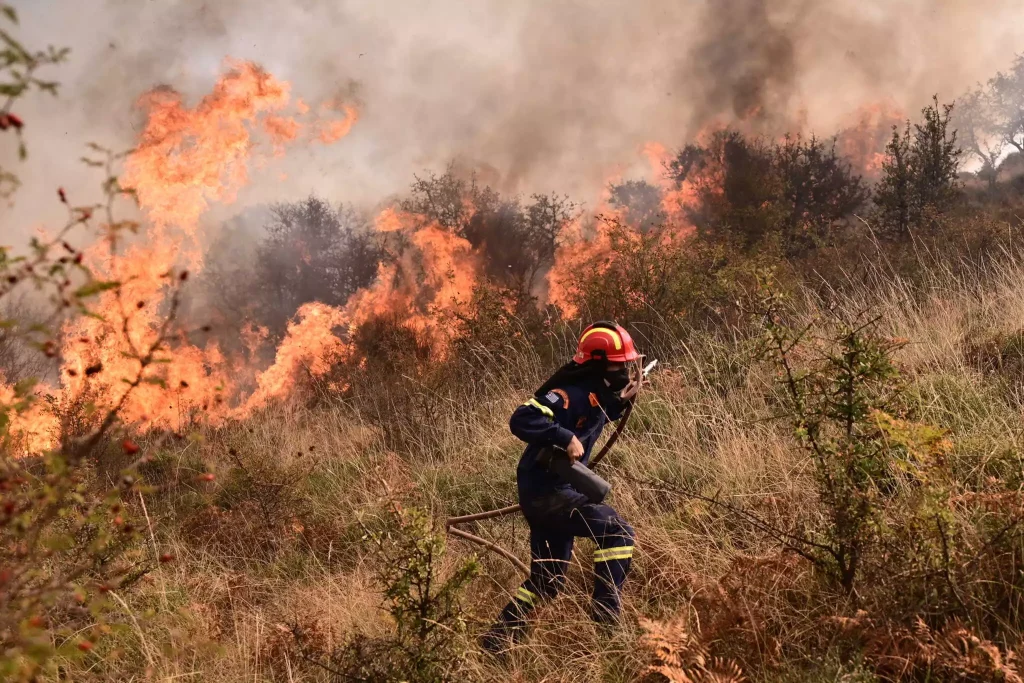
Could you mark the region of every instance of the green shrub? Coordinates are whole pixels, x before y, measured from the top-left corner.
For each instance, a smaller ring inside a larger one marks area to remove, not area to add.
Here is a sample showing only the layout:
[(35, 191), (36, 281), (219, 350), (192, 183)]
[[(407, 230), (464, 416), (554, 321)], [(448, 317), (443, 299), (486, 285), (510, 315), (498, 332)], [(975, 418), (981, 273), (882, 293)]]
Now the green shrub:
[(418, 509), (403, 509), (395, 503), (375, 529), (367, 529), (364, 539), (371, 544), (377, 565), (376, 579), (394, 626), (393, 634), (387, 637), (373, 638), (356, 634), (331, 652), (317, 651), (315, 640), (297, 623), (292, 629), (301, 658), (340, 681), (408, 681), (412, 683), (428, 683), (452, 681), (463, 658), (462, 644), (466, 623), (461, 601), (462, 591), (479, 570), (475, 558), (464, 560), (445, 576), (441, 571), (445, 553), (444, 536), (433, 529), (429, 517)]
[(878, 319), (862, 317), (849, 322), (837, 317), (829, 336), (822, 336), (813, 324), (795, 329), (786, 324), (787, 313), (780, 298), (767, 286), (762, 304), (765, 332), (764, 353), (778, 368), (784, 403), (797, 440), (813, 461), (818, 495), (828, 522), (797, 548), (809, 559), (833, 573), (845, 591), (852, 595), (866, 552), (878, 541), (886, 498), (895, 494), (900, 460), (909, 454), (898, 447), (897, 425), (890, 416), (897, 408), (895, 400), (899, 389), (899, 376), (891, 355), (900, 345), (877, 332)]

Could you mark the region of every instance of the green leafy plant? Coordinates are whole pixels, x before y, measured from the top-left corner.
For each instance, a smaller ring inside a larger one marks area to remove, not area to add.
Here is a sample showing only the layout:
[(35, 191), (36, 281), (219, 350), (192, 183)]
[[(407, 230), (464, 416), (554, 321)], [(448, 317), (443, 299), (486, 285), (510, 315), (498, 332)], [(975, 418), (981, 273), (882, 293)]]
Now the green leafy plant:
[[(121, 409), (134, 391), (143, 384), (159, 382), (187, 273), (166, 273), (170, 303), (153, 340), (141, 346), (128, 337), (128, 325), (115, 326), (115, 334), (122, 334), (126, 356), (133, 361), (133, 370), (120, 379), (127, 388), (116, 403), (103, 405), (90, 402), (88, 393), (76, 397), (78, 411), (91, 415), (81, 432), (50, 435), (58, 446), (39, 455), (36, 448), (27, 449), (20, 427), (47, 397), (50, 411), (55, 401), (37, 389), (37, 377), (21, 377), (7, 396), (0, 394), (0, 557), (0, 679), (32, 680), (75, 658), (95, 657), (99, 640), (118, 626), (112, 615), (127, 606), (118, 592), (129, 588), (164, 559), (138, 547), (139, 524), (131, 508), (143, 491), (137, 470), (144, 457), (137, 443), (125, 437), (120, 446), (130, 462), (113, 482), (101, 480), (96, 467), (119, 428)], [(51, 305), (50, 323), (24, 324), (16, 318), (2, 321), (5, 328), (47, 358), (59, 358), (59, 339), (54, 327), (69, 314), (101, 317), (92, 304), (100, 294), (121, 299), (124, 282), (97, 278), (69, 241), (81, 233), (116, 244), (123, 232), (133, 230), (136, 223), (116, 219), (114, 207), (118, 199), (133, 195), (118, 184), (115, 167), (121, 156), (94, 146), (105, 158), (87, 160), (104, 171), (103, 202), (82, 206), (72, 205), (62, 189), (57, 194), (69, 213), (67, 222), (51, 239), (34, 238), (26, 255), (0, 248), (0, 302), (26, 288)], [(97, 364), (86, 371), (89, 376), (109, 371)], [(135, 310), (121, 302), (121, 310)]]
[(892, 493), (895, 483), (892, 460), (895, 453), (879, 416), (892, 412), (899, 389), (899, 375), (891, 356), (902, 343), (884, 337), (877, 331), (878, 319), (861, 317), (851, 322), (836, 316), (831, 334), (825, 337), (813, 336), (814, 324), (795, 329), (786, 324), (785, 299), (765, 286), (761, 303), (765, 329), (764, 352), (778, 368), (783, 398), (798, 441), (813, 460), (818, 494), (829, 521), (808, 543), (810, 557), (834, 574), (845, 591), (852, 594), (865, 552), (878, 537), (883, 499)]
[(451, 681), (463, 657), (461, 646), (466, 620), (461, 601), (462, 591), (479, 570), (475, 557), (460, 562), (445, 576), (440, 569), (445, 555), (444, 536), (433, 529), (430, 519), (424, 511), (392, 504), (376, 529), (367, 528), (364, 538), (372, 547), (378, 566), (376, 581), (382, 592), (386, 609), (395, 625), (393, 635), (381, 639), (357, 635), (329, 653), (317, 652), (313, 640), (301, 626), (292, 626), (301, 657), (340, 680), (349, 681), (399, 680), (422, 683)]
[[(0, 131), (12, 130), (18, 137), (19, 156), (23, 159), (28, 155), (22, 136), (25, 121), (11, 110), (17, 100), (31, 90), (43, 91), (56, 96), (59, 85), (56, 81), (43, 80), (36, 74), (43, 67), (64, 62), (70, 52), (69, 48), (48, 47), (44, 50), (37, 50), (26, 47), (11, 33), (9, 28), (0, 28), (0, 99)], [(6, 169), (0, 167), (0, 197), (6, 198), (12, 195), (20, 185), (17, 175)], [(17, 26), (18, 16), (14, 7), (7, 3), (0, 3), (0, 21)]]

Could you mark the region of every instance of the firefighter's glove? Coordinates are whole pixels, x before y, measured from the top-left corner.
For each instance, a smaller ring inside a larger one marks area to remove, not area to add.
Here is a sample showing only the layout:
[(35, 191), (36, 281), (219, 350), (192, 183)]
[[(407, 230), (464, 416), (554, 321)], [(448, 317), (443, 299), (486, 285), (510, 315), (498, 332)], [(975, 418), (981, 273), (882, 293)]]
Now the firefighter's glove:
[(584, 447), (577, 437), (574, 435), (566, 448), (566, 452), (573, 463), (577, 461), (584, 455)]

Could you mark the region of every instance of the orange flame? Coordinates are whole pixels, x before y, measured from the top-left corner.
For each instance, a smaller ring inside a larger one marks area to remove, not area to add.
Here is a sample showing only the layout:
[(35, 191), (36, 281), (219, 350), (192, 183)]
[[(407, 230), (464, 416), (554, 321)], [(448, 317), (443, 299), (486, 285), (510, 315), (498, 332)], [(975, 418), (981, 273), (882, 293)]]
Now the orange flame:
[(599, 220), (594, 222), (595, 235), (587, 240), (581, 219), (578, 218), (565, 227), (562, 234), (563, 243), (556, 251), (554, 263), (547, 276), (548, 290), (548, 302), (556, 306), (565, 318), (575, 318), (579, 312), (575, 302), (578, 293), (575, 289), (574, 284), (579, 273), (589, 271), (598, 276), (610, 263), (611, 247), (607, 223)]
[(349, 329), (353, 330), (374, 317), (389, 316), (430, 343), (435, 352), (441, 357), (446, 353), (450, 338), (437, 322), (439, 314), (458, 310), (471, 299), (477, 282), (477, 258), (469, 242), (421, 216), (388, 208), (380, 213), (375, 222), (377, 230), (383, 233), (408, 231), (410, 247), (401, 254), (398, 264), (379, 264), (377, 279), (373, 285), (354, 294), (346, 306)]
[[(12, 410), (7, 413), (9, 421), (7, 427), (10, 438), (9, 444), (4, 444), (0, 439), (0, 445), (8, 445), (13, 452), (22, 452), (31, 453), (40, 452), (53, 447), (59, 430), (59, 423), (55, 415), (45, 409), (37, 395), (36, 400), (21, 412)], [(8, 406), (15, 405), (19, 401), (13, 386), (7, 384), (2, 373), (0, 373), (0, 405)]]
[(884, 150), (891, 137), (893, 126), (899, 126), (905, 122), (906, 114), (896, 105), (886, 102), (880, 102), (860, 107), (852, 117), (852, 123), (837, 136), (836, 141), (838, 152), (849, 160), (854, 170), (870, 180), (876, 179), (880, 176), (883, 163), (886, 157)]
[(275, 155), (280, 156), (284, 154), (285, 150), (285, 145), (295, 140), (300, 132), (300, 125), (295, 119), (281, 116), (267, 116), (264, 122), (264, 129), (271, 138), (274, 144)]
[[(248, 166), (252, 145), (251, 127), (268, 113), (282, 110), (288, 104), (290, 87), (250, 62), (229, 62), (231, 69), (194, 110), (184, 107), (180, 94), (168, 89), (158, 89), (144, 96), (140, 102), (147, 112), (148, 118), (137, 147), (127, 160), (123, 181), (125, 186), (135, 189), (148, 217), (157, 225), (171, 224), (192, 232), (211, 201), (232, 202), (240, 188), (248, 182)], [(289, 129), (282, 119), (271, 119), (270, 127), (279, 131)]]
[[(617, 221), (626, 232), (626, 237), (639, 239), (639, 234), (625, 219), (622, 210), (609, 204), (610, 195), (606, 188), (595, 214), (605, 220), (592, 220), (576, 219), (564, 228), (561, 238), (562, 243), (556, 251), (554, 263), (547, 275), (547, 301), (558, 308), (563, 317), (572, 318), (580, 314), (575, 302), (580, 294), (575, 288), (579, 273), (586, 272), (598, 276), (605, 272), (614, 263), (616, 256), (612, 248), (607, 219)], [(660, 190), (660, 207), (666, 222), (661, 228), (662, 239), (668, 241), (688, 238), (694, 230), (685, 213), (697, 200), (696, 190), (688, 180), (679, 187), (665, 174), (666, 164), (672, 160), (672, 155), (662, 143), (648, 142), (639, 150), (649, 165), (647, 181)], [(607, 188), (621, 181), (621, 175), (617, 170), (602, 187)]]
[(327, 121), (321, 125), (318, 136), (319, 141), (326, 144), (331, 144), (348, 135), (352, 127), (358, 121), (358, 112), (353, 106), (346, 105), (342, 107), (345, 114), (345, 118), (341, 120)]
[(642, 151), (651, 168), (652, 183), (659, 187), (662, 191), (661, 208), (665, 215), (669, 224), (677, 228), (686, 226), (688, 233), (689, 222), (686, 216), (686, 210), (697, 203), (697, 197), (696, 190), (689, 180), (684, 181), (679, 187), (666, 176), (667, 165), (673, 160), (673, 156), (662, 143), (654, 142), (648, 142), (643, 146)]
[(417, 220), (414, 215), (388, 207), (379, 213), (375, 220), (375, 229), (379, 232), (396, 232), (402, 230), (411, 225)]
[[(239, 409), (230, 406), (238, 401), (237, 363), (225, 358), (214, 342), (198, 348), (181, 332), (164, 341), (152, 356), (160, 361), (142, 370), (142, 360), (159, 341), (172, 270), (184, 259), (192, 268), (202, 267), (199, 258), (187, 249), (199, 234), (199, 220), (214, 202), (229, 203), (249, 180), (249, 169), (261, 161), (257, 137), (267, 135), (275, 155), (283, 154), (286, 146), (299, 140), (304, 125), (287, 114), (290, 86), (250, 62), (228, 61), (229, 70), (195, 108), (186, 107), (180, 95), (167, 88), (156, 89), (140, 99), (148, 117), (137, 147), (126, 159), (122, 185), (133, 189), (147, 219), (143, 239), (116, 253), (109, 242), (98, 243), (87, 252), (87, 262), (99, 278), (121, 282), (120, 288), (103, 293), (90, 305), (96, 316), (74, 318), (63, 328), (61, 387), (48, 392), (63, 401), (92, 400), (101, 411), (118, 405), (134, 381), (143, 375), (120, 410), (120, 419), (141, 429), (156, 427), (175, 429), (196, 418), (217, 424), (287, 393), (297, 374), (297, 364), (307, 364), (315, 375), (322, 372), (344, 345), (329, 332), (342, 321), (340, 311), (309, 305), (298, 312), (273, 366), (256, 378), (256, 391)], [(35, 407), (12, 422), (11, 434), (33, 451), (53, 446), (56, 429), (52, 418)], [(357, 117), (354, 108), (345, 107), (345, 120), (309, 123), (318, 140), (332, 143), (347, 134)], [(267, 334), (252, 328), (245, 336), (253, 351)], [(13, 389), (0, 381), (0, 400), (7, 401)], [(309, 107), (300, 101), (295, 108), (299, 115), (307, 114)]]
[(274, 400), (284, 398), (292, 393), (304, 370), (314, 377), (320, 377), (326, 374), (334, 364), (344, 357), (347, 347), (333, 332), (334, 328), (342, 327), (345, 322), (343, 311), (318, 302), (311, 302), (301, 306), (293, 320), (288, 324), (286, 337), (278, 348), (273, 365), (257, 377), (257, 388), (240, 409), (234, 412), (235, 416), (244, 416)]

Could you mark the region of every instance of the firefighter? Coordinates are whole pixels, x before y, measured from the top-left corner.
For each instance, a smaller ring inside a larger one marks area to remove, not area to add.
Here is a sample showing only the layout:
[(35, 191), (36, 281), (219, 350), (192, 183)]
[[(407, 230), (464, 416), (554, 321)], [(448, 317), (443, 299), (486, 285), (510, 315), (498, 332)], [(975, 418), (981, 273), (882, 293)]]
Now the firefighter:
[(590, 616), (600, 624), (616, 624), (620, 610), (620, 590), (628, 572), (634, 548), (634, 530), (610, 505), (596, 504), (548, 469), (546, 463), (552, 447), (563, 449), (570, 458), (586, 465), (606, 423), (619, 419), (628, 404), (634, 400), (643, 380), (639, 371), (639, 355), (627, 330), (612, 322), (596, 322), (583, 332), (574, 358), (561, 368), (513, 413), (509, 423), (512, 433), (527, 444), (517, 469), (518, 498), (530, 528), (531, 576), (520, 586), (494, 626), (481, 640), (485, 649), (498, 653), (525, 633), (528, 615), (540, 601), (554, 597), (562, 586), (576, 536), (590, 538), (598, 544), (594, 557), (594, 584)]

